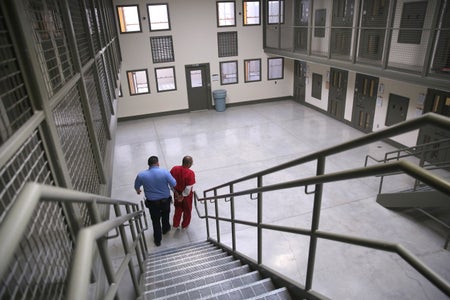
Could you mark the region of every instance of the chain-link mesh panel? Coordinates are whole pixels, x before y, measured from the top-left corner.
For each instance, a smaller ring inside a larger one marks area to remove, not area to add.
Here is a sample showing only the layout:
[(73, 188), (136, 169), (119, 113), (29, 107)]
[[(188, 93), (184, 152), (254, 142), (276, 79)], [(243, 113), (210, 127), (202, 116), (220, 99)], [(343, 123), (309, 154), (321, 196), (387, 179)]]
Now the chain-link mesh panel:
[(102, 10), (100, 6), (99, 7), (100, 1), (93, 1), (94, 5), (95, 19), (96, 19), (97, 29), (99, 39), (100, 47), (102, 48), (106, 45), (105, 40), (105, 34), (106, 28), (107, 28), (102, 19), (102, 14), (101, 16)]
[(80, 1), (68, 1), (70, 9), (71, 17), (77, 43), (77, 47), (82, 65), (85, 65), (91, 57), (91, 54), (89, 44), (89, 36), (87, 32), (87, 29), (85, 25), (85, 18), (83, 14), (84, 12), (82, 9)]
[(67, 164), (70, 177), (75, 190), (97, 194), (99, 193), (99, 178), (97, 169), (94, 158), (92, 146), (90, 142), (89, 135), (84, 115), (82, 110), (80, 96), (78, 88), (74, 87), (68, 93), (60, 103), (55, 108), (53, 112), (54, 119), (61, 142), (63, 151)]
[(49, 202), (44, 202), (39, 204), (26, 230), (26, 235), (22, 240), (19, 247), (15, 252), (14, 259), (10, 262), (9, 271), (5, 277), (1, 280), (0, 299), (64, 299), (65, 288), (73, 247), (68, 230), (62, 209), (59, 203)]
[(28, 0), (26, 3), (26, 10), (33, 28), (35, 37), (38, 56), (48, 93), (51, 97), (57, 91), (61, 89), (64, 84), (74, 75), (73, 63), (70, 54), (63, 21), (63, 17), (58, 0)]
[(440, 17), (440, 27), (436, 34), (437, 38), (437, 45), (433, 59), (432, 71), (436, 73), (445, 75), (450, 77), (450, 3), (448, 0), (446, 3), (442, 3), (442, 13)]
[(53, 179), (43, 145), (41, 138), (36, 130), (17, 151), (15, 155), (0, 169), (0, 223), (3, 221), (4, 217), (17, 197), (18, 194), (22, 189), (25, 183), (31, 181), (46, 184), (53, 185)]
[(107, 129), (106, 124), (106, 117), (104, 111), (101, 107), (103, 103), (101, 101), (101, 94), (100, 98), (96, 91), (95, 84), (94, 71), (92, 66), (84, 75), (85, 82), (87, 90), (89, 102), (93, 118), (95, 131), (97, 136), (97, 140), (99, 144), (101, 153), (104, 159), (106, 152), (106, 147), (107, 139), (106, 135)]
[(112, 103), (112, 98), (114, 94), (114, 90), (115, 86), (114, 77), (113, 72), (114, 74), (114, 69), (112, 64), (111, 61), (110, 51), (110, 47), (108, 47), (104, 53), (104, 61), (105, 71), (108, 83), (109, 91), (110, 98)]
[(96, 58), (96, 63), (97, 75), (99, 79), (99, 83), (100, 93), (102, 96), (103, 101), (106, 112), (106, 116), (108, 117), (108, 124), (110, 123), (111, 113), (112, 113), (111, 108), (111, 103), (112, 99), (110, 99), (108, 91), (108, 84), (104, 66), (101, 57)]
[(0, 37), (1, 41), (0, 54), (0, 137), (0, 146), (21, 127), (26, 121), (30, 119), (33, 113), (31, 105), (27, 93), (21, 71), (20, 70), (15, 52), (4, 18), (3, 12), (0, 7)]
[(97, 26), (95, 18), (95, 13), (91, 1), (85, 1), (86, 8), (86, 12), (87, 16), (89, 29), (94, 48), (95, 53), (99, 52), (101, 48)]

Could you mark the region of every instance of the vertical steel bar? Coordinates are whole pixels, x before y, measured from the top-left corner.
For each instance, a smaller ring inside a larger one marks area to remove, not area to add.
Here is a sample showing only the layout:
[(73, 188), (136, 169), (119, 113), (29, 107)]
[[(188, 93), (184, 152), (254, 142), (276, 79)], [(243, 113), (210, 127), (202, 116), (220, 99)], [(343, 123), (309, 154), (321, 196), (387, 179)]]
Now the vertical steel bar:
[[(217, 198), (214, 201), (215, 206), (216, 226), (216, 230), (217, 242), (220, 243), (220, 231), (219, 218), (218, 220), (219, 215), (218, 202)], [(217, 197), (217, 193), (217, 189), (214, 189), (214, 196)]]
[[(314, 204), (313, 211), (311, 226), (311, 233), (308, 260), (305, 288), (307, 290), (311, 290), (314, 270), (316, 252), (317, 244), (317, 238), (315, 235), (315, 231), (317, 231), (319, 227), (320, 214), (323, 190), (323, 184), (321, 183), (315, 186)], [(316, 175), (323, 175), (325, 168), (325, 157), (320, 157), (317, 161), (317, 168)]]
[[(125, 255), (128, 255), (130, 252), (126, 232), (123, 224), (119, 225), (119, 230), (121, 237), (122, 244), (124, 249)], [(128, 263), (131, 278), (136, 294), (137, 295), (141, 295), (141, 290), (140, 292), (139, 284), (136, 278), (133, 265), (132, 266), (132, 261), (130, 260), (129, 265)], [(114, 204), (114, 209), (117, 217), (119, 217), (122, 215), (120, 210), (120, 206), (118, 204)]]
[[(138, 266), (140, 270), (140, 274), (141, 274), (145, 273), (143, 260), (144, 254), (141, 247), (143, 245), (139, 243), (135, 246), (136, 255), (138, 262)], [(135, 242), (138, 237), (136, 228), (134, 222), (136, 222), (136, 218), (132, 218), (134, 219), (129, 220), (129, 226), (132, 239), (133, 243)], [(127, 214), (131, 214), (130, 204), (125, 206)], [(130, 263), (132, 260), (131, 258)]]
[[(231, 223), (232, 241), (232, 248), (235, 253), (236, 250), (236, 244), (235, 219), (235, 214), (234, 197), (231, 197), (230, 201), (231, 219)], [(232, 183), (230, 186), (230, 194), (234, 193), (234, 186)]]
[[(261, 228), (263, 209), (263, 201), (262, 203), (263, 198), (263, 194), (259, 191), (257, 198), (257, 250), (257, 256), (258, 264), (262, 264), (262, 228)], [(263, 184), (262, 176), (258, 176), (257, 180), (257, 184), (258, 188), (261, 188)]]
[[(205, 220), (206, 224), (207, 238), (208, 240), (210, 237), (210, 232), (209, 221), (208, 208), (207, 201), (203, 201), (205, 213)], [(204, 192), (203, 195), (204, 198), (206, 198), (208, 193)]]

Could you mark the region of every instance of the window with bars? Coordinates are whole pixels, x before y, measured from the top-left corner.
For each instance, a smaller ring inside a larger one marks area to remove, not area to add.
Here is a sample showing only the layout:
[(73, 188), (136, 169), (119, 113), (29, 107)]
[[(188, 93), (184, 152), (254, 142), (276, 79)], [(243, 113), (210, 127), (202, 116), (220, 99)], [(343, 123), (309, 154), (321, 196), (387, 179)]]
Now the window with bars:
[(318, 9), (315, 11), (314, 26), (314, 37), (325, 37), (326, 14), (326, 9)]
[(243, 3), (243, 25), (245, 26), (256, 25), (260, 25), (260, 1), (248, 1), (244, 0)]
[(153, 63), (175, 62), (172, 37), (173, 36), (159, 36), (157, 37), (151, 37), (150, 39), (152, 55)]
[(217, 4), (217, 21), (218, 27), (236, 26), (235, 4), (235, 1), (218, 1)]
[(221, 83), (222, 85), (239, 83), (238, 82), (238, 68), (237, 61), (228, 61), (224, 62), (220, 62), (220, 73)]
[(155, 75), (157, 86), (157, 90), (158, 92), (171, 91), (176, 90), (175, 68), (173, 67), (166, 67), (164, 68), (156, 68), (155, 71)]
[(218, 56), (221, 57), (227, 57), (236, 56), (238, 55), (238, 51), (237, 32), (235, 31), (233, 32), (219, 32), (218, 35)]
[(123, 5), (117, 7), (117, 11), (118, 19), (119, 23), (120, 33), (126, 33), (141, 32), (140, 18), (139, 14), (139, 10), (137, 5)]
[(268, 58), (268, 80), (272, 80), (283, 79), (284, 75), (284, 59), (281, 57), (278, 57), (274, 58)]
[(244, 66), (245, 82), (248, 82), (261, 81), (261, 59), (250, 59), (248, 60), (244, 60)]
[(145, 94), (150, 93), (148, 81), (147, 69), (143, 69), (141, 70), (135, 70), (127, 71), (127, 76), (130, 94), (131, 96), (141, 94)]
[(170, 21), (169, 17), (168, 4), (149, 4), (147, 5), (148, 11), (148, 15), (150, 30), (151, 31), (170, 30)]

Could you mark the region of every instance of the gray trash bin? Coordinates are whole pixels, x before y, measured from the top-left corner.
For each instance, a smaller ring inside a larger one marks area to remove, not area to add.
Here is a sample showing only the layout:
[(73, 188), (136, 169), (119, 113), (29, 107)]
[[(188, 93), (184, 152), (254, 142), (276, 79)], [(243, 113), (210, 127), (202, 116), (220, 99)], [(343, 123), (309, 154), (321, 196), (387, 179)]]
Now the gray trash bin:
[(225, 105), (226, 99), (226, 90), (214, 90), (213, 93), (214, 102), (216, 111), (221, 112), (225, 111), (226, 107), (226, 103)]

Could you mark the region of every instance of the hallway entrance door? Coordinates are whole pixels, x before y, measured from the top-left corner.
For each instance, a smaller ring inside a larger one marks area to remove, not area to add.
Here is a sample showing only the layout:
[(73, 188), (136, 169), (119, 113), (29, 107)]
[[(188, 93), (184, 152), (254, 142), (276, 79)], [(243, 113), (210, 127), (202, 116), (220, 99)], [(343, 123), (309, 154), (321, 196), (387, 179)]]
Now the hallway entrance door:
[(306, 62), (300, 61), (295, 61), (294, 72), (294, 89), (293, 93), (294, 97), (294, 100), (298, 102), (303, 103), (305, 102), (305, 90)]
[[(450, 118), (450, 92), (440, 91), (441, 90), (428, 89), (426, 100), (425, 100), (423, 113), (433, 112)], [(432, 126), (426, 126), (421, 128), (419, 132), (417, 144), (429, 143), (445, 139), (450, 139), (450, 131)], [(440, 143), (433, 144), (432, 148), (436, 150), (427, 153), (425, 160), (432, 163), (445, 162), (450, 161), (450, 150), (448, 147), (449, 143), (448, 141), (444, 144), (440, 145)]]
[(331, 68), (330, 75), (329, 103), (328, 104), (328, 113), (333, 117), (341, 121), (344, 121), (344, 116), (346, 99), (347, 85), (348, 75), (348, 71), (346, 71), (334, 68)]
[(352, 116), (352, 125), (356, 128), (361, 130), (365, 132), (371, 132), (373, 127), (373, 120), (375, 109), (378, 87), (379, 78), (357, 73), (356, 75), (353, 107)]
[(203, 110), (211, 108), (211, 91), (210, 76), (209, 63), (203, 64), (185, 65), (186, 80), (189, 108), (190, 111)]

